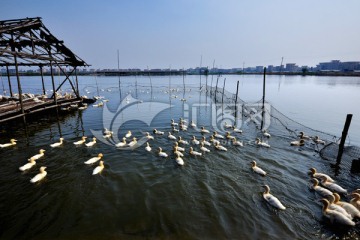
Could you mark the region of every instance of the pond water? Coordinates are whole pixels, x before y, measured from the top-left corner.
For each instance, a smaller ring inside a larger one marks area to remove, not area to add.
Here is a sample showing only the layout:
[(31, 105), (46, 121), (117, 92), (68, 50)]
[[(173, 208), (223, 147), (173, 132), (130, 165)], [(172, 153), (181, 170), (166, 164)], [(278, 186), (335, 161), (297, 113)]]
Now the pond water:
[[(141, 76), (113, 77), (80, 76), (79, 81), (80, 92), (89, 96), (100, 95), (109, 100), (102, 108), (91, 107), (60, 117), (59, 121), (49, 121), (45, 117), (29, 125), (27, 139), (24, 135), (22, 127), (5, 129), (0, 136), (1, 143), (7, 142), (9, 138), (16, 138), (19, 142), (13, 147), (0, 149), (2, 165), (0, 169), (0, 239), (137, 239), (141, 238), (180, 239), (311, 239), (343, 237), (351, 239), (359, 236), (359, 227), (348, 228), (332, 225), (322, 217), (320, 197), (309, 189), (309, 177), (307, 173), (311, 166), (328, 174), (350, 191), (359, 188), (359, 176), (342, 170), (336, 177), (328, 162), (321, 159), (311, 144), (301, 147), (293, 147), (288, 143), (296, 138), (271, 132), (271, 122), (269, 129), (273, 136), (266, 141), (272, 146), (264, 149), (255, 145), (253, 140), (261, 135), (253, 123), (242, 122), (243, 134), (231, 133), (244, 143), (244, 147), (236, 147), (226, 142), (221, 142), (229, 149), (226, 153), (209, 146), (211, 152), (197, 158), (189, 154), (189, 146), (185, 146), (184, 166), (178, 166), (171, 151), (174, 142), (167, 138), (171, 118), (178, 122), (180, 117), (189, 120), (196, 119), (196, 124), (214, 130), (226, 115), (218, 115), (210, 97), (200, 91), (200, 76), (175, 76), (151, 77)], [(349, 133), (348, 143), (360, 146), (360, 109), (355, 104), (359, 102), (360, 79), (353, 78), (282, 76), (267, 76), (266, 100), (287, 116), (309, 127), (334, 135), (340, 136), (347, 112), (354, 114)], [(239, 81), (239, 97), (248, 102), (258, 102), (262, 96), (262, 76), (221, 76), (218, 81), (218, 87), (222, 88), (225, 77), (227, 92), (236, 93), (236, 82)], [(137, 139), (143, 139), (144, 132), (151, 132), (154, 139), (149, 141), (153, 151), (145, 152), (145, 144), (133, 149), (119, 149), (113, 145), (130, 130)], [(288, 208), (283, 212), (273, 208), (262, 197), (264, 184), (269, 185), (272, 193)], [(38, 77), (24, 77), (22, 83), (24, 91), (41, 92), (41, 82)], [(85, 165), (84, 161), (103, 152), (104, 169), (101, 174), (93, 176), (92, 171), (99, 164)], [(41, 148), (46, 150), (44, 157), (39, 159), (34, 167), (22, 173), (17, 169), (26, 163), (28, 158), (37, 153)], [(98, 142), (92, 147), (73, 145), (82, 136), (98, 136)], [(193, 135), (199, 140), (202, 135), (198, 130), (189, 128), (186, 132), (173, 133), (189, 141)], [(47, 176), (41, 182), (33, 184), (28, 181), (39, 172), (40, 166), (46, 166)], [(253, 159), (268, 173), (265, 178), (251, 172), (250, 163)], [(107, 141), (99, 135), (104, 127), (114, 130), (114, 137)], [(216, 85), (217, 76), (201, 77), (201, 84)], [(50, 148), (50, 144), (58, 141), (60, 135), (65, 139), (64, 144), (58, 148)], [(167, 159), (159, 157), (156, 150), (159, 146), (170, 155)], [(154, 135), (151, 131), (155, 128), (166, 133), (162, 136)], [(46, 89), (51, 89), (51, 80), (46, 78)], [(68, 90), (69, 86), (64, 84), (62, 91)], [(349, 197), (343, 196), (343, 201), (348, 201)], [(184, 92), (182, 86), (183, 80), (186, 86)]]

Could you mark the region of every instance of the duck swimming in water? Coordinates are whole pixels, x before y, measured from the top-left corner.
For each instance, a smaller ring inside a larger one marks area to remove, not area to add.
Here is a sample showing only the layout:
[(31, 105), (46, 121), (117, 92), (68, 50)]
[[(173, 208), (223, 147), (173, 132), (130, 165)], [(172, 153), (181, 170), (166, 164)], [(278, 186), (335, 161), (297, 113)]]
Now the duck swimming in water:
[(177, 154), (182, 157), (184, 156), (183, 153), (182, 153), (179, 151), (177, 146), (174, 146), (173, 149), (175, 156)]
[(14, 139), (10, 139), (10, 143), (2, 144), (0, 144), (0, 148), (3, 148), (13, 146), (17, 144), (16, 141), (18, 140)]
[(265, 191), (263, 193), (263, 197), (268, 203), (274, 207), (279, 209), (281, 210), (285, 210), (286, 208), (276, 197), (271, 194), (270, 193), (270, 189), (268, 185), (264, 185)]
[(337, 211), (338, 212), (342, 214), (351, 220), (352, 220), (352, 216), (348, 213), (347, 212), (345, 209), (338, 205), (334, 203), (335, 201), (335, 197), (334, 195), (330, 195), (326, 197), (329, 202), (329, 206), (327, 207), (331, 210)]
[(310, 139), (310, 137), (306, 135), (305, 135), (303, 131), (300, 131), (299, 135), (297, 136), (301, 138), (299, 139), (306, 139), (306, 140)]
[(29, 181), (32, 183), (34, 183), (39, 181), (43, 179), (47, 174), (46, 170), (45, 172), (46, 167), (42, 166), (41, 168), (40, 166), (40, 173), (39, 173)]
[(326, 177), (327, 179), (327, 181), (331, 182), (335, 182), (331, 177), (327, 175), (322, 173), (318, 173), (316, 169), (314, 168), (310, 168), (309, 171), (310, 169), (310, 173), (313, 178), (317, 178), (320, 179), (322, 177)]
[(191, 142), (193, 143), (191, 144), (198, 145), (201, 143), (195, 138), (197, 137), (193, 136)]
[(203, 134), (210, 133), (210, 131), (206, 129), (204, 129), (206, 128), (202, 126), (200, 132)]
[(264, 142), (263, 142), (258, 138), (256, 138), (255, 143), (256, 145), (268, 148), (270, 148), (270, 145)]
[(131, 147), (135, 146), (137, 144), (137, 140), (136, 137), (133, 137), (133, 140), (127, 144), (129, 145), (127, 146)]
[(350, 203), (345, 202), (341, 201), (340, 200), (340, 195), (336, 193), (333, 193), (333, 194), (335, 198), (334, 204), (338, 205), (345, 209), (347, 213), (351, 215), (352, 218), (356, 218), (354, 217), (360, 218), (360, 211), (354, 206)]
[(123, 137), (121, 142), (118, 143), (114, 146), (119, 147), (125, 147), (127, 145), (126, 138), (127, 137)]
[(184, 162), (180, 155), (178, 153), (174, 153), (176, 154), (176, 156), (175, 160), (177, 164), (181, 166), (184, 165)]
[(145, 137), (149, 140), (154, 140), (154, 137), (149, 134), (151, 133), (147, 132), (146, 131), (146, 136)]
[(180, 147), (178, 144), (178, 142), (175, 142), (175, 147), (177, 147), (177, 150), (183, 152), (185, 151), (185, 148)]
[(96, 139), (97, 138), (93, 137), (93, 140), (85, 144), (87, 147), (92, 147), (95, 143), (96, 145)]
[(328, 209), (330, 204), (329, 201), (326, 199), (322, 199), (319, 201), (323, 203), (323, 210), (322, 208), (323, 215), (331, 221), (331, 223), (337, 223), (350, 226), (355, 226), (355, 222), (354, 222), (342, 214), (336, 211)]
[(101, 154), (100, 152), (97, 157), (96, 157), (91, 158), (83, 163), (87, 164), (92, 164), (100, 160), (103, 156), (102, 152)]
[(210, 150), (209, 149), (205, 147), (203, 142), (199, 143), (201, 144), (200, 150), (204, 152), (210, 152)]
[(214, 137), (220, 139), (224, 139), (224, 136), (221, 135), (216, 132), (218, 131), (214, 131), (213, 134)]
[(196, 151), (195, 152), (191, 146), (190, 149), (189, 153), (194, 156), (202, 156), (202, 153)]
[(87, 137), (85, 136), (83, 136), (82, 139), (73, 143), (75, 145), (80, 145), (84, 143), (85, 143)]
[(37, 160), (42, 157), (44, 156), (45, 149), (44, 151), (44, 149), (40, 149), (39, 152), (40, 153), (33, 156), (30, 158), (29, 157), (29, 161), (31, 159)]
[(306, 140), (302, 139), (297, 141), (293, 141), (289, 144), (292, 146), (304, 146), (305, 145), (305, 141)]
[(191, 121), (190, 125), (192, 128), (196, 128), (196, 124), (192, 121)]
[(29, 161), (30, 162), (20, 167), (19, 168), (20, 171), (24, 171), (29, 169), (33, 167), (36, 163), (35, 159), (31, 158), (30, 157)]
[(154, 134), (159, 135), (164, 135), (164, 132), (160, 131), (159, 131), (156, 129), (153, 130)]
[(242, 134), (240, 133), (244, 132), (242, 130), (237, 128), (234, 126), (233, 127), (233, 132), (238, 133)]
[(334, 192), (341, 193), (346, 195), (347, 194), (347, 190), (336, 184), (332, 182), (326, 180), (328, 179), (324, 176), (322, 176), (321, 178), (320, 176), (321, 182), (321, 184), (325, 187)]
[(151, 148), (148, 142), (146, 142), (146, 145), (145, 150), (149, 152), (151, 151)]
[(179, 139), (178, 142), (179, 143), (186, 145), (190, 144), (185, 140), (184, 141), (180, 135), (178, 138)]
[(59, 140), (61, 141), (54, 143), (49, 146), (52, 147), (55, 148), (53, 147), (58, 147), (62, 145), (63, 143), (64, 138), (60, 138)]
[(266, 129), (264, 130), (263, 131), (263, 136), (269, 138), (271, 137), (270, 133), (268, 133)]
[(326, 142), (322, 140), (318, 137), (320, 136), (315, 136), (313, 139), (313, 140), (316, 144), (320, 144), (324, 145), (325, 143)]
[(225, 138), (226, 137), (228, 139), (232, 140), (236, 138), (233, 136), (231, 136), (230, 132), (226, 132)]
[(125, 136), (126, 138), (130, 138), (132, 135), (131, 131), (128, 131), (126, 135)]
[(169, 132), (168, 134), (168, 138), (172, 140), (176, 140), (177, 138)]
[(92, 175), (95, 175), (101, 172), (104, 168), (104, 163), (105, 162), (101, 161), (99, 162), (99, 166), (97, 166), (93, 171)]
[(222, 146), (218, 143), (216, 143), (215, 146), (216, 149), (222, 151), (227, 151), (227, 148), (226, 148)]
[(163, 152), (161, 147), (159, 147), (159, 151), (158, 155), (161, 157), (166, 157), (164, 158), (168, 157), (168, 154), (164, 152)]
[(242, 147), (243, 146), (243, 142), (237, 141), (236, 138), (233, 138), (232, 140), (232, 144), (235, 146), (241, 146)]
[(255, 161), (252, 161), (251, 163), (251, 167), (254, 172), (262, 176), (266, 176), (266, 172), (264, 170), (257, 166)]
[(318, 185), (319, 183), (319, 181), (315, 178), (312, 179), (313, 183), (313, 184), (311, 188), (317, 192), (319, 194), (324, 197), (326, 197), (332, 195), (333, 193), (329, 190)]
[(202, 136), (202, 138), (200, 142), (207, 146), (211, 146), (211, 143), (207, 141), (206, 140), (205, 136)]
[(360, 194), (358, 193), (352, 193), (351, 196), (354, 197), (350, 200), (350, 204), (351, 204), (355, 207), (360, 211)]

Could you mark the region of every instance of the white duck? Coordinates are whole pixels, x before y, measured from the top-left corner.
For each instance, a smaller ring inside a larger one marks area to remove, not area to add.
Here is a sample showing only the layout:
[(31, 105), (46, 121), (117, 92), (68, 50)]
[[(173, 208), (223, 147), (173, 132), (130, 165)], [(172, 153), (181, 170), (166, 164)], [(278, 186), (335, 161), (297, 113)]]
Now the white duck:
[(310, 168), (309, 171), (310, 169), (310, 173), (312, 177), (317, 178), (326, 177), (327, 179), (327, 181), (331, 182), (335, 182), (331, 177), (327, 175), (322, 173), (318, 173), (316, 169), (314, 168)]
[(331, 221), (331, 223), (335, 223), (334, 222), (350, 226), (355, 226), (355, 223), (351, 220), (342, 214), (336, 211), (332, 210), (329, 209), (329, 201), (326, 199), (322, 199), (319, 201), (323, 203), (323, 210), (322, 208), (323, 215)]
[(176, 140), (177, 139), (173, 134), (172, 136), (171, 132), (168, 132), (168, 138), (172, 140)]
[(62, 145), (63, 143), (64, 138), (60, 138), (59, 141), (59, 142), (54, 143), (49, 146), (52, 147), (55, 148), (53, 147), (58, 147)]
[(126, 138), (130, 138), (132, 135), (131, 131), (128, 131), (125, 136)]
[(339, 194), (335, 193), (333, 194), (335, 198), (334, 204), (338, 205), (345, 209), (347, 213), (349, 213), (353, 219), (355, 217), (360, 218), (360, 211), (354, 206), (350, 203), (344, 202), (339, 200), (341, 199)]
[(351, 204), (359, 210), (360, 210), (360, 194), (358, 193), (352, 193), (351, 196), (354, 197), (350, 200), (350, 204)]
[(45, 172), (46, 167), (42, 166), (41, 168), (40, 166), (40, 173), (39, 173), (29, 181), (32, 183), (34, 183), (39, 181), (43, 179), (47, 174), (46, 170)]
[(304, 139), (300, 139), (300, 140), (290, 142), (290, 145), (293, 146), (304, 146), (305, 144), (305, 140)]
[(177, 147), (177, 150), (183, 152), (185, 151), (185, 148), (180, 147), (178, 144), (178, 142), (175, 142), (175, 147)]
[(237, 128), (234, 126), (233, 127), (233, 132), (238, 133), (242, 134), (240, 133), (244, 132), (242, 130)]
[(185, 140), (184, 141), (180, 135), (178, 138), (179, 139), (178, 142), (179, 143), (186, 145), (190, 144)]
[(94, 169), (92, 175), (95, 175), (101, 172), (104, 168), (104, 162), (102, 161), (100, 161), (98, 166)]
[(213, 137), (215, 136), (210, 136), (210, 137), (209, 141), (213, 143), (214, 146), (221, 143), (220, 142), (220, 141), (217, 140)]
[(232, 145), (237, 146), (241, 146), (242, 147), (243, 146), (243, 142), (235, 140), (237, 139), (235, 138), (233, 138), (232, 141)]
[(210, 131), (206, 129), (204, 129), (206, 128), (202, 126), (200, 131), (201, 131), (202, 134), (210, 133)]
[(334, 203), (335, 201), (335, 197), (334, 195), (330, 195), (326, 197), (329, 202), (329, 206), (327, 207), (331, 210), (337, 211), (338, 212), (342, 214), (351, 220), (352, 220), (352, 216), (348, 213), (347, 212), (344, 208)]
[(133, 140), (127, 144), (129, 145), (127, 146), (131, 147), (135, 146), (137, 144), (137, 140), (136, 137), (133, 137)]
[(216, 132), (218, 131), (214, 131), (213, 134), (213, 135), (215, 138), (224, 139), (224, 136), (221, 135)]
[(148, 142), (146, 142), (146, 145), (145, 150), (149, 152), (151, 151), (151, 148)]
[(92, 164), (100, 160), (103, 156), (102, 152), (101, 154), (100, 152), (97, 157), (93, 157), (83, 163), (87, 164)]
[(320, 144), (324, 145), (325, 143), (325, 141), (320, 139), (319, 136), (315, 136), (313, 140), (316, 144)]
[(215, 146), (216, 149), (222, 151), (227, 151), (227, 148), (226, 148), (222, 146), (218, 143), (216, 143)]
[(37, 160), (42, 157), (44, 156), (45, 149), (44, 151), (44, 149), (40, 149), (39, 152), (40, 153), (33, 156), (30, 158), (29, 157), (29, 161), (31, 159)]
[(112, 136), (113, 132), (114, 131), (111, 131), (106, 128), (103, 129), (103, 134), (106, 135), (111, 134)]
[(265, 192), (263, 192), (263, 197), (268, 203), (274, 207), (279, 209), (281, 210), (285, 210), (286, 208), (276, 197), (271, 194), (270, 193), (270, 189), (268, 185), (264, 185), (263, 187), (265, 188)]
[(255, 161), (252, 161), (251, 163), (251, 167), (254, 172), (260, 175), (265, 176), (266, 176), (266, 172), (264, 170), (257, 166)]
[(127, 145), (126, 138), (127, 137), (123, 137), (121, 142), (118, 143), (114, 146), (119, 147), (125, 147)]
[(176, 152), (176, 156), (175, 160), (177, 164), (182, 166), (183, 164), (184, 166), (184, 162), (180, 155), (177, 153)]
[(195, 152), (191, 146), (190, 149), (189, 153), (194, 156), (202, 156), (202, 153), (196, 151)]
[(318, 185), (319, 183), (319, 181), (315, 178), (313, 178), (312, 181), (313, 181), (313, 185), (310, 187), (314, 190), (319, 194), (324, 197), (326, 197), (332, 195), (333, 193), (329, 190)]
[(33, 167), (36, 163), (35, 159), (31, 158), (27, 161), (29, 161), (28, 163), (20, 167), (19, 168), (20, 171), (24, 171), (29, 169)]
[(10, 143), (2, 144), (0, 144), (0, 148), (3, 148), (16, 145), (17, 144), (16, 141), (18, 140), (14, 139), (10, 139)]
[(93, 137), (93, 140), (85, 144), (87, 147), (92, 147), (95, 143), (96, 145), (96, 139), (97, 138)]
[(234, 127), (226, 122), (224, 124), (224, 128), (227, 129), (232, 128)]
[(263, 129), (263, 136), (269, 138), (271, 137), (271, 134), (267, 132), (266, 128), (264, 131)]
[(202, 136), (202, 138), (201, 143), (202, 143), (207, 146), (211, 146), (211, 143), (207, 141), (206, 140), (205, 136)]
[(226, 137), (228, 139), (232, 140), (236, 138), (233, 136), (231, 136), (230, 132), (226, 132), (225, 138)]
[(75, 145), (83, 145), (81, 144), (85, 143), (87, 137), (85, 136), (83, 136), (82, 139), (73, 143)]
[(192, 121), (191, 121), (190, 125), (192, 128), (196, 128), (196, 124)]
[(256, 138), (255, 143), (256, 145), (268, 148), (270, 148), (270, 145), (264, 142), (263, 142), (258, 138)]
[(151, 133), (147, 132), (146, 131), (146, 136), (145, 137), (149, 140), (154, 140), (154, 137), (149, 134)]
[(179, 130), (186, 131), (188, 130), (186, 129), (188, 129), (186, 125), (182, 124), (181, 123), (179, 127), (181, 129)]
[(164, 152), (163, 152), (161, 147), (159, 147), (159, 151), (158, 155), (161, 157), (166, 157), (164, 158), (168, 157), (168, 154)]
[(197, 137), (193, 136), (191, 142), (193, 143), (191, 144), (198, 145), (201, 143), (195, 138)]
[(201, 142), (201, 145), (200, 150), (204, 152), (210, 152), (210, 150), (204, 146), (204, 142)]
[(176, 129), (173, 125), (172, 127), (172, 131), (175, 132), (179, 132), (179, 129)]
[(337, 184), (336, 184), (332, 182), (327, 181), (327, 178), (323, 176), (321, 178), (320, 176), (321, 182), (321, 184), (325, 187), (329, 189), (334, 192), (341, 193), (346, 195), (347, 194), (347, 190), (343, 188)]
[(174, 154), (177, 154), (182, 157), (184, 156), (183, 153), (182, 153), (179, 151), (177, 146), (174, 146), (173, 149), (174, 150)]
[(174, 119), (171, 119), (171, 126), (178, 126), (178, 123), (175, 122)]
[(164, 132), (160, 131), (159, 131), (156, 129), (153, 130), (154, 134), (159, 135), (164, 135)]
[(103, 134), (103, 138), (111, 138), (113, 133), (111, 132), (108, 133), (104, 135)]

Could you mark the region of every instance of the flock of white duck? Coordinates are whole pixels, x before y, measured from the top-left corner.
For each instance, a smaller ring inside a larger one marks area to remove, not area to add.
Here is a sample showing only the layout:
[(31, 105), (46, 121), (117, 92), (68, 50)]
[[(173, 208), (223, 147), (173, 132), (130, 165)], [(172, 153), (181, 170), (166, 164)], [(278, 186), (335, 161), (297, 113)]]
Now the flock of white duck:
[[(311, 187), (315, 192), (323, 197), (320, 201), (323, 205), (322, 214), (333, 223), (341, 224), (351, 226), (355, 226), (354, 218), (360, 218), (360, 188), (351, 193), (352, 198), (349, 203), (340, 201), (340, 194), (347, 196), (348, 194), (347, 190), (336, 184), (334, 180), (327, 175), (322, 173), (318, 173), (315, 168), (311, 168), (309, 173), (311, 174), (313, 183)], [(202, 135), (201, 139), (197, 139), (193, 135), (190, 141), (185, 140), (180, 136), (175, 135), (180, 131), (187, 131), (188, 126), (186, 121), (180, 118), (179, 124), (171, 120), (171, 130), (166, 137), (174, 143), (172, 150), (177, 164), (181, 166), (185, 164), (183, 159), (186, 146), (189, 150), (189, 154), (195, 157), (203, 155), (210, 152), (212, 147), (217, 151), (227, 151), (227, 148), (221, 145), (221, 140), (226, 140), (231, 142), (233, 146), (239, 147), (243, 147), (243, 142), (239, 141), (228, 131), (225, 136), (221, 135), (215, 131), (211, 135), (210, 131), (202, 127), (200, 131)], [(284, 211), (286, 208), (281, 201), (270, 193), (270, 186), (264, 185), (263, 197), (271, 206)], [(131, 141), (132, 134), (129, 130), (122, 139), (123, 140), (115, 145), (120, 148), (128, 147), (133, 148), (139, 146), (136, 137), (133, 137)], [(289, 142), (293, 146), (303, 146), (306, 140), (312, 139), (316, 144), (325, 144), (325, 142), (317, 137), (311, 138), (300, 131), (299, 140)], [(93, 157), (83, 163), (88, 164), (93, 164), (99, 161), (99, 165), (94, 168), (92, 174), (95, 175), (101, 172), (104, 168), (104, 162), (101, 160), (104, 154), (100, 153), (95, 157)], [(33, 167), (38, 159), (44, 156), (45, 150), (40, 149), (39, 153), (29, 158), (27, 163), (18, 169), (22, 171), (25, 171)], [(45, 166), (42, 166), (39, 173), (30, 180), (31, 184), (40, 181), (47, 175)], [(86, 143), (86, 136), (83, 136), (80, 140), (73, 143), (75, 145), (84, 145), (91, 148), (97, 142), (94, 136), (91, 141)], [(263, 176), (267, 174), (264, 170), (257, 166), (256, 162), (252, 160), (251, 165), (253, 172)], [(147, 132), (145, 133), (146, 143), (145, 150), (151, 153), (152, 149), (148, 140), (154, 140), (154, 136)], [(233, 134), (241, 134), (243, 131), (226, 123), (223, 128), (231, 130)], [(158, 147), (157, 155), (166, 159), (170, 155), (164, 151), (161, 147)], [(269, 148), (270, 145), (256, 137), (255, 144), (259, 146)], [(10, 143), (0, 144), (0, 148), (10, 147), (16, 145), (16, 140), (11, 138)], [(113, 132), (104, 128), (104, 138), (111, 138)], [(59, 142), (51, 144), (50, 147), (55, 148), (63, 144), (64, 139), (60, 137)], [(155, 136), (161, 136), (166, 134), (154, 128), (153, 132)], [(267, 131), (263, 131), (264, 138), (270, 138), (271, 136)], [(196, 124), (191, 121), (189, 127), (196, 128)], [(194, 150), (194, 147), (199, 147), (198, 151)], [(210, 135), (209, 140), (205, 138)]]

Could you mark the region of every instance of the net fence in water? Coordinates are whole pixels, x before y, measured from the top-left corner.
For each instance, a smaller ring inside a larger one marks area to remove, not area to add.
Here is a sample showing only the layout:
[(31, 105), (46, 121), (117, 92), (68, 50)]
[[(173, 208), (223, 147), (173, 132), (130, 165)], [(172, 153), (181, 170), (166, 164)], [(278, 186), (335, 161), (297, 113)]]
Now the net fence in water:
[[(271, 124), (267, 125), (263, 123), (263, 130), (266, 126), (272, 135), (276, 134), (276, 136), (285, 138), (291, 141), (299, 139), (300, 132), (304, 132), (305, 135), (309, 137), (306, 144), (311, 147), (313, 147), (316, 152), (318, 152), (321, 158), (328, 161), (332, 164), (336, 163), (339, 147), (340, 137), (321, 131), (312, 128), (304, 125), (286, 116), (273, 106), (265, 101), (263, 106), (262, 99), (254, 103), (249, 103), (237, 98), (236, 94), (234, 94), (225, 90), (213, 87), (207, 86), (201, 89), (202, 91), (207, 92), (214, 101), (223, 104), (230, 104), (236, 102), (240, 105), (239, 109), (239, 114), (246, 117), (249, 113), (257, 116), (259, 120), (267, 116), (270, 117)], [(344, 147), (344, 149), (340, 166), (344, 169), (350, 170), (353, 159), (360, 159), (360, 147), (348, 145)], [(253, 121), (259, 131), (261, 129), (260, 121)], [(317, 143), (314, 141), (315, 137), (324, 141), (324, 143)]]

